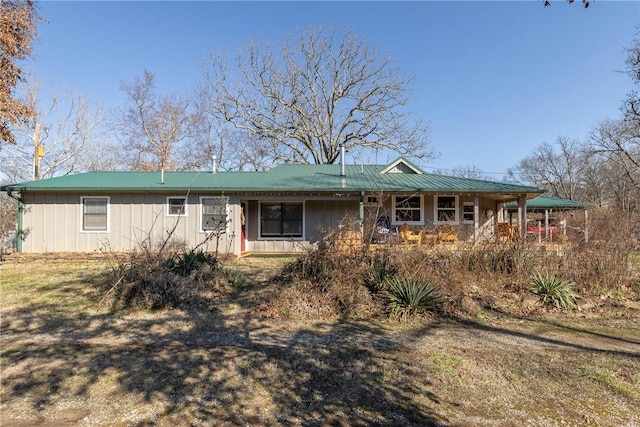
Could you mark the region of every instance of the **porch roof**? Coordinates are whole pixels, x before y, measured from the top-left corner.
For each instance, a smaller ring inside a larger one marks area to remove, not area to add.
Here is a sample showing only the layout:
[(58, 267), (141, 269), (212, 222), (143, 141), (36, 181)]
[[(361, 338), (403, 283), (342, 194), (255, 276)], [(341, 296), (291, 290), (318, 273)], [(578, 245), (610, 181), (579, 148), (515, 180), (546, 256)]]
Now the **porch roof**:
[(146, 192), (223, 191), (231, 193), (246, 192), (328, 193), (369, 192), (398, 192), (411, 193), (415, 192), (469, 194), (497, 194), (508, 195), (525, 194), (530, 198), (542, 194), (545, 190), (539, 188), (506, 183), (463, 178), (425, 173), (381, 173), (387, 169), (389, 165), (345, 165), (345, 176), (340, 176), (341, 165), (278, 165), (267, 172), (177, 172), (90, 172), (2, 186), (1, 191), (63, 191)]
[[(553, 209), (556, 210), (567, 210), (586, 209), (594, 207), (591, 203), (584, 202), (550, 196), (542, 195), (527, 201), (527, 209), (532, 211), (537, 210)], [(510, 210), (517, 209), (518, 207), (517, 203), (511, 202), (505, 204), (505, 207)]]

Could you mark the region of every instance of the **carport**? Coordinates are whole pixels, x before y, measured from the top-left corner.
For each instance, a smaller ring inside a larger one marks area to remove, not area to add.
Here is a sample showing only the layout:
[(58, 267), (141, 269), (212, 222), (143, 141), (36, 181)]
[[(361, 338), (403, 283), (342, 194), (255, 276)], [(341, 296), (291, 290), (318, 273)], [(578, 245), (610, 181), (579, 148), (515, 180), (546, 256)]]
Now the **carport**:
[[(588, 223), (588, 209), (594, 207), (590, 203), (555, 197), (542, 195), (526, 201), (526, 208), (527, 216), (530, 214), (542, 214), (543, 218), (540, 223), (544, 222), (544, 236), (540, 233), (537, 234), (539, 243), (543, 237), (546, 241), (551, 237), (549, 232), (550, 220), (550, 213), (557, 212), (578, 211), (582, 210), (584, 214), (584, 222), (583, 229), (585, 241), (589, 240)], [(515, 202), (511, 202), (504, 205), (505, 209), (508, 213), (510, 221), (514, 214), (517, 215), (519, 205)], [(566, 221), (562, 224), (562, 233), (566, 235)]]

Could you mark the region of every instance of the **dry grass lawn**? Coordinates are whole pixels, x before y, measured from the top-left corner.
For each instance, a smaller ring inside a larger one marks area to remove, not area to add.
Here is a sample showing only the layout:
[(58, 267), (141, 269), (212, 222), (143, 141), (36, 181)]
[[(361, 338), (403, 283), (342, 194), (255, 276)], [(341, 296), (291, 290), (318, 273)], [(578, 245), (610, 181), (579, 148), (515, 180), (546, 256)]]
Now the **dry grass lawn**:
[(432, 318), (405, 324), (384, 320), (368, 322), (316, 322), (263, 317), (259, 308), (265, 298), (278, 297), (268, 279), (286, 259), (247, 258), (227, 265), (245, 274), (246, 282), (205, 310), (172, 310), (132, 312), (114, 312), (98, 307), (94, 284), (105, 270), (105, 262), (18, 258), (0, 266), (0, 380), (0, 422), (1, 426), (127, 425), (313, 425), (594, 426), (640, 426), (640, 312), (635, 305), (610, 304), (594, 313), (550, 314), (525, 317), (487, 310), (474, 317)]

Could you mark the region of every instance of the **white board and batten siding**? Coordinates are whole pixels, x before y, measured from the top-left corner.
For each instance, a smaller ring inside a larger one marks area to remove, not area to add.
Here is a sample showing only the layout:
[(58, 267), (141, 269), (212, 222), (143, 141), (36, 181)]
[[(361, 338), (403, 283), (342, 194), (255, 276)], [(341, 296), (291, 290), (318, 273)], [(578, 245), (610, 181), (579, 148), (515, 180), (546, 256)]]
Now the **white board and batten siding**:
[[(301, 252), (322, 238), (323, 231), (336, 228), (346, 220), (359, 211), (359, 200), (342, 200), (338, 199), (324, 200), (303, 200), (304, 207), (303, 220), (303, 236), (299, 238), (269, 238), (260, 236), (260, 200), (246, 200), (246, 227), (247, 238), (246, 251), (251, 252), (276, 253), (284, 252), (286, 253)], [(273, 202), (272, 198), (263, 200)]]
[[(201, 231), (200, 210), (200, 196), (219, 196), (219, 194), (190, 194), (187, 199), (185, 216), (167, 216), (167, 197), (183, 197), (179, 194), (133, 193), (26, 193), (24, 196), (26, 208), (23, 214), (23, 226), (24, 232), (23, 251), (29, 253), (64, 252), (92, 252), (104, 249), (116, 251), (129, 251), (139, 249), (140, 243), (146, 239), (151, 239), (152, 245), (162, 241), (170, 230), (178, 223), (173, 236), (176, 240), (185, 242), (190, 248), (204, 241), (208, 234)], [(108, 197), (108, 231), (82, 231), (82, 197)], [(219, 247), (220, 252), (230, 251), (239, 254), (240, 246), (239, 239), (235, 237), (234, 224), (240, 224), (240, 211), (237, 197), (231, 196), (229, 200), (227, 233), (221, 235)], [(204, 248), (208, 250), (215, 250), (217, 239), (211, 239)]]

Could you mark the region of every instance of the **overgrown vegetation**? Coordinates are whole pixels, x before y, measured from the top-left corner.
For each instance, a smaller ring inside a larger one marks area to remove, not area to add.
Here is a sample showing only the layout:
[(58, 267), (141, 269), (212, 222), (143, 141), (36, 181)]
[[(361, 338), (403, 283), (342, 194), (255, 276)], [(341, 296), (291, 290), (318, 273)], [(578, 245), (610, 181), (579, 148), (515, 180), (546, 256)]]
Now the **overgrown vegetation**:
[(385, 294), (389, 300), (390, 315), (394, 317), (404, 319), (420, 314), (439, 311), (443, 301), (440, 296), (438, 286), (427, 281), (413, 278), (401, 278), (396, 277), (387, 281), (383, 288)]
[(567, 280), (561, 278), (555, 275), (537, 273), (530, 278), (529, 285), (529, 290), (539, 297), (539, 301), (543, 304), (553, 306), (560, 309), (568, 309), (576, 307), (576, 300), (578, 296), (573, 290), (574, 284)]
[[(330, 231), (319, 245), (285, 267), (278, 277), (284, 288), (270, 304), (282, 316), (309, 318), (368, 318), (385, 315), (405, 320), (425, 311), (447, 314), (476, 314), (481, 309), (494, 306), (492, 301), (499, 297), (511, 298), (511, 304), (501, 309), (523, 313), (551, 308), (575, 309), (577, 297), (596, 298), (606, 295), (622, 294), (633, 300), (640, 298), (640, 267), (634, 257), (635, 242), (633, 232), (634, 218), (611, 210), (594, 210), (590, 215), (589, 239), (585, 240), (583, 229), (558, 237), (560, 245), (539, 245), (529, 242), (494, 242), (426, 247), (402, 244), (392, 240), (376, 247), (345, 246), (340, 240), (341, 230)], [(428, 284), (438, 303), (428, 310), (417, 310), (409, 301), (424, 292)], [(535, 306), (527, 305), (533, 291), (543, 304)], [(397, 289), (391, 293), (389, 283)], [(468, 307), (470, 300), (477, 308)]]
[(202, 249), (183, 250), (173, 254), (164, 261), (165, 265), (170, 272), (177, 274), (183, 277), (187, 277), (195, 272), (199, 272), (205, 268), (210, 268), (214, 270), (219, 269), (219, 261), (216, 255), (205, 252)]
[[(277, 276), (278, 291), (263, 307), (265, 312), (285, 317), (319, 319), (367, 319), (385, 316), (405, 320), (422, 315), (477, 315), (482, 309), (495, 308), (494, 299), (507, 296), (512, 301), (501, 310), (526, 313), (550, 308), (565, 309), (575, 308), (578, 295), (585, 298), (614, 294), (636, 299), (640, 296), (640, 268), (634, 260), (633, 219), (623, 216), (614, 218), (610, 211), (593, 211), (588, 242), (582, 233), (567, 234), (560, 237), (561, 245), (549, 250), (531, 243), (493, 241), (486, 243), (426, 246), (400, 244), (392, 240), (375, 248), (355, 243), (353, 229), (330, 230), (319, 244), (285, 266)], [(231, 288), (245, 285), (245, 277), (238, 269), (224, 267), (216, 254), (188, 248), (171, 240), (170, 235), (155, 248), (146, 240), (140, 246), (140, 251), (124, 255), (112, 254), (111, 268), (102, 288), (102, 304), (115, 308), (153, 309), (186, 306), (205, 306)], [(536, 307), (527, 304), (532, 292), (543, 303)]]
[[(220, 233), (211, 233), (201, 242), (193, 248), (188, 248), (185, 242), (173, 236), (180, 221), (176, 221), (172, 229), (167, 230), (157, 239), (153, 237), (153, 225), (144, 238), (137, 242), (138, 250), (122, 255), (113, 251), (107, 246), (102, 249), (110, 258), (110, 270), (100, 285), (102, 295), (100, 303), (114, 309), (157, 309), (171, 307), (201, 308), (208, 306), (231, 286), (241, 286), (244, 282), (244, 276), (239, 272), (224, 269), (218, 253)], [(204, 251), (202, 248), (208, 241), (216, 239), (216, 249), (214, 253)]]
[(218, 255), (205, 252), (201, 249), (185, 249), (183, 245), (167, 245), (165, 240), (158, 250), (152, 250), (148, 244), (140, 244), (141, 251), (133, 252), (123, 255), (110, 252), (110, 268), (102, 284), (102, 293), (101, 304), (118, 309), (155, 309), (184, 306), (202, 306), (207, 304), (207, 299), (214, 297), (224, 291), (228, 285), (238, 283), (239, 278), (232, 282), (226, 279)]

